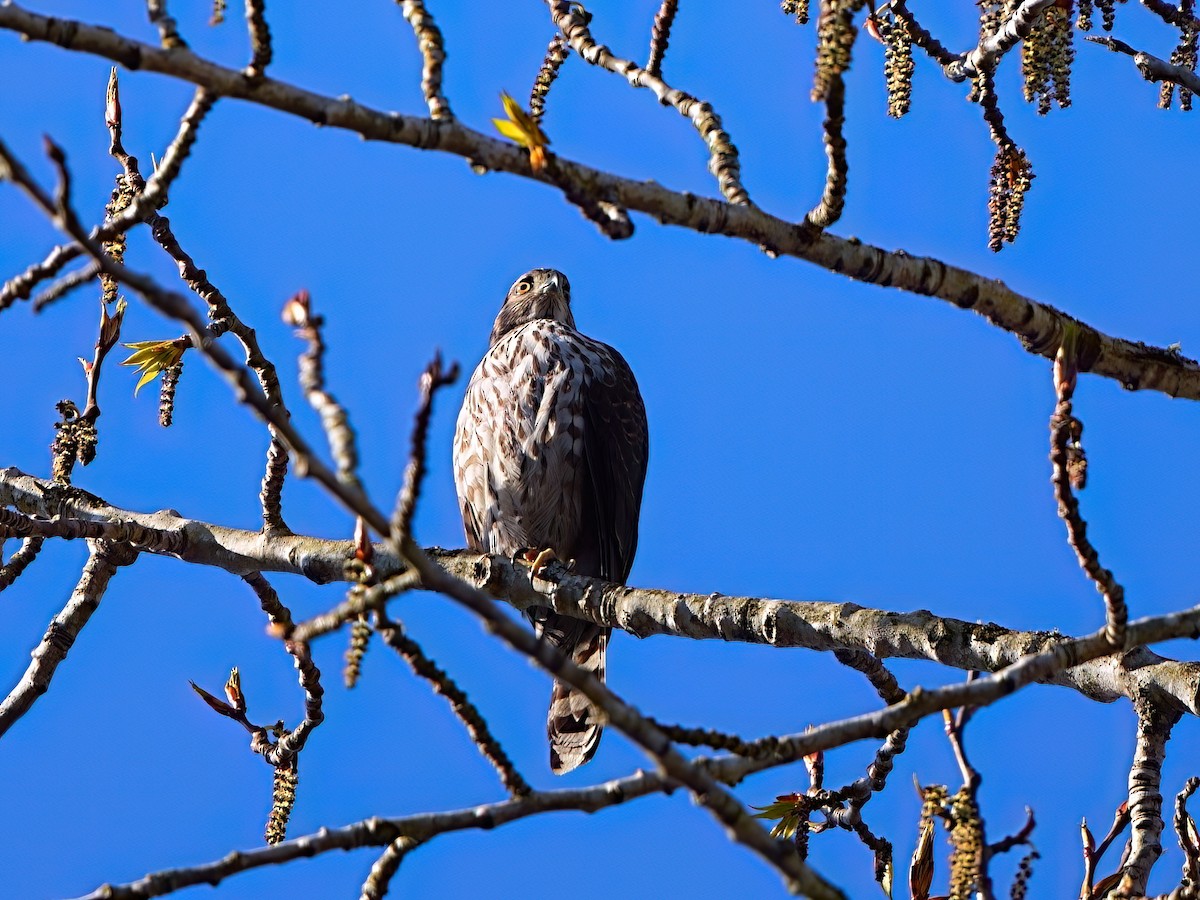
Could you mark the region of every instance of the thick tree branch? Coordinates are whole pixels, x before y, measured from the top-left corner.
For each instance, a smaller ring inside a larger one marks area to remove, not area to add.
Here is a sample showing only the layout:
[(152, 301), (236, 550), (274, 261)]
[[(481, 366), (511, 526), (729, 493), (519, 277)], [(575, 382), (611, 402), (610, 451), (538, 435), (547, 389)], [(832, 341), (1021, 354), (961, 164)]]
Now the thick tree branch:
[(1131, 833), (1128, 858), (1117, 894), (1122, 897), (1140, 896), (1145, 893), (1151, 869), (1162, 853), (1160, 837), (1163, 829), (1161, 779), (1167, 743), (1180, 716), (1176, 712), (1165, 710), (1149, 699), (1140, 699), (1134, 704), (1138, 714), (1137, 738), (1133, 762), (1129, 775), (1129, 808)]
[[(612, 584), (571, 574), (552, 563), (534, 585), (527, 568), (502, 557), (433, 549), (429, 552), (453, 574), (522, 610), (536, 604), (645, 637), (656, 634), (805, 648), (823, 651), (868, 649), (878, 657), (924, 659), (966, 670), (995, 671), (1032, 653), (1042, 652), (1063, 639), (1056, 632), (1020, 632), (987, 623), (972, 623), (919, 611), (903, 614), (866, 608), (853, 604), (682, 593)], [(344, 562), (354, 554), (353, 542), (290, 534), (273, 536), (181, 518), (175, 512), (137, 513), (118, 508), (80, 489), (52, 484), (11, 468), (0, 470), (0, 506), (11, 506), (25, 515), (136, 526), (161, 539), (148, 540), (138, 549), (220, 569), (241, 576), (258, 571), (296, 574), (321, 584), (345, 580)], [(1148, 690), (1177, 709), (1200, 716), (1200, 664), (1168, 660), (1141, 646), (1121, 656), (1104, 658), (1054, 675), (1048, 682), (1070, 687), (1097, 701), (1110, 702)], [(1129, 623), (1130, 647), (1173, 638), (1200, 636), (1200, 606), (1184, 611)], [(373, 545), (373, 563), (382, 581), (402, 571), (402, 562), (384, 544)]]
[[(865, 282), (941, 299), (985, 316), (996, 326), (1017, 336), (1032, 353), (1052, 359), (1066, 323), (1075, 321), (1055, 307), (1022, 296), (1000, 282), (933, 259), (895, 252), (824, 233), (814, 239), (803, 227), (768, 214), (757, 208), (672, 191), (652, 181), (634, 181), (559, 158), (558, 165), (575, 182), (593, 185), (595, 194), (629, 209), (646, 213), (664, 223), (745, 240), (778, 254), (794, 257)], [(338, 100), (268, 78), (250, 84), (240, 71), (218, 65), (181, 48), (168, 52), (84, 23), (37, 15), (13, 4), (0, 6), (0, 27), (33, 39), (111, 59), (131, 68), (159, 72), (204, 86), (217, 95), (243, 99), (328, 126), (346, 129), (368, 138), (457, 154), (486, 169), (507, 172), (554, 185), (548, 173), (533, 173), (525, 149), (489, 137), (455, 122), (438, 121), (373, 110), (349, 100)], [(1106, 335), (1082, 323), (1076, 323), (1091, 351), (1080, 359), (1080, 369), (1117, 380), (1128, 388), (1157, 390), (1173, 396), (1200, 399), (1200, 364), (1166, 350)]]

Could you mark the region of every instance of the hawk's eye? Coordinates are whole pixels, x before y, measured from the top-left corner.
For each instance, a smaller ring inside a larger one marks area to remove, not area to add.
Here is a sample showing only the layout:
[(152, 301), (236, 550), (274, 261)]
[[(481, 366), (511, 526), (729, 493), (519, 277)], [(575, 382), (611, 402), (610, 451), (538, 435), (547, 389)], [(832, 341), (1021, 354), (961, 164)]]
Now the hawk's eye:
[(517, 293), (521, 294), (526, 293), (532, 289), (532, 283), (528, 280), (521, 280), (516, 287)]

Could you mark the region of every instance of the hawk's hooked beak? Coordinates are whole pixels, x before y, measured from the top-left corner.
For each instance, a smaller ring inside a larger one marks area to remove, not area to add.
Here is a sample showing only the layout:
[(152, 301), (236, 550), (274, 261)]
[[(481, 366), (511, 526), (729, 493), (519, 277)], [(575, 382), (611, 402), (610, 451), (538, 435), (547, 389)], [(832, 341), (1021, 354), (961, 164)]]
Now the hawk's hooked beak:
[(565, 294), (560, 273), (554, 272), (549, 277), (549, 284), (560, 296), (564, 296)]

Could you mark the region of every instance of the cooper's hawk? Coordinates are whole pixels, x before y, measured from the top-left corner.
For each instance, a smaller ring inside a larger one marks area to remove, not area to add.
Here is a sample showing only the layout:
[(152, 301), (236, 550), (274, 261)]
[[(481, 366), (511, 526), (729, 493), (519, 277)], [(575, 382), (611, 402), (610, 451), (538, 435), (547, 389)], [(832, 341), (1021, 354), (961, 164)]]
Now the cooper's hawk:
[[(576, 573), (624, 583), (630, 571), (637, 543), (638, 519), (648, 456), (648, 432), (643, 402), (628, 364), (616, 350), (577, 332), (570, 304), (570, 284), (562, 272), (539, 268), (526, 273), (511, 287), (492, 329), (489, 349), (472, 376), (458, 420), (454, 445), (454, 473), (468, 544), (475, 551), (512, 555), (521, 551), (551, 549), (562, 560), (574, 559)], [(555, 681), (547, 723), (552, 770), (562, 774), (590, 760), (601, 736), (600, 716), (583, 695)], [(539, 633), (604, 681), (608, 629), (538, 607), (529, 613)]]

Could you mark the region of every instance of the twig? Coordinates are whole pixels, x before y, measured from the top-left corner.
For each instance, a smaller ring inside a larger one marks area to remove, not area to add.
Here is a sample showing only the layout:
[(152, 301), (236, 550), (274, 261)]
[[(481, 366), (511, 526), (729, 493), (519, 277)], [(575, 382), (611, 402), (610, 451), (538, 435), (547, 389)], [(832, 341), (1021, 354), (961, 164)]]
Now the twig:
[(438, 813), (425, 813), (398, 819), (371, 818), (338, 829), (326, 829), (273, 846), (234, 853), (211, 863), (153, 873), (138, 881), (124, 885), (104, 885), (81, 900), (141, 900), (164, 895), (197, 884), (215, 885), (237, 873), (339, 850), (345, 851), (370, 846), (387, 846), (403, 836), (423, 843), (438, 835), (473, 829), (490, 829), (546, 812), (572, 810), (592, 812), (652, 794), (670, 792), (676, 785), (661, 773), (640, 771), (635, 774), (601, 784), (583, 788), (536, 792), (526, 797), (509, 799), (492, 804)]
[(453, 361), (447, 369), (443, 369), (440, 354), (436, 354), (423, 373), (419, 382), (419, 400), (410, 442), (409, 462), (406, 467), (403, 486), (398, 497), (392, 520), (391, 540), (398, 546), (411, 539), (411, 526), (426, 469), (426, 446), (434, 396), (438, 390), (454, 383), (459, 374), (459, 365)]
[(245, 0), (245, 15), (251, 44), (252, 58), (245, 71), (247, 78), (254, 80), (259, 80), (264, 77), (266, 68), (272, 62), (273, 54), (270, 30), (265, 17), (265, 0)]
[[(311, 732), (324, 721), (322, 702), (324, 691), (320, 683), (320, 670), (313, 664), (307, 643), (291, 639), (284, 639), (284, 648), (293, 659), (300, 685), (304, 693), (305, 714), (303, 719), (295, 729), (279, 738), (263, 755), (270, 762), (277, 767), (294, 759), (304, 747)], [(261, 608), (268, 616), (270, 629), (286, 633), (292, 626), (291, 612), (280, 600), (277, 593), (261, 573), (252, 573), (243, 578), (259, 599)]]
[(723, 196), (733, 205), (750, 205), (750, 198), (740, 180), (740, 165), (737, 151), (729, 135), (723, 130), (720, 119), (709, 104), (666, 84), (662, 79), (631, 61), (614, 56), (606, 47), (595, 42), (588, 27), (588, 17), (578, 9), (578, 4), (555, 0), (547, 0), (553, 20), (579, 55), (588, 62), (622, 76), (634, 87), (645, 87), (651, 90), (662, 104), (672, 106), (683, 116), (689, 119), (708, 145), (710, 154), (709, 169), (716, 178)]
[(1111, 37), (1088, 35), (1085, 40), (1101, 45), (1112, 51), (1132, 56), (1135, 64), (1144, 79), (1151, 82), (1166, 82), (1179, 85), (1194, 93), (1200, 93), (1200, 77), (1193, 71), (1182, 66), (1172, 64), (1148, 53), (1137, 50), (1123, 42)]
[(1093, 885), (1096, 866), (1114, 840), (1130, 823), (1129, 807), (1127, 799), (1115, 810), (1113, 822), (1109, 831), (1099, 846), (1093, 849), (1093, 838), (1085, 820), (1080, 824), (1084, 842), (1085, 875), (1080, 893), (1080, 900), (1093, 900)]
[(34, 313), (39, 313), (47, 306), (64, 297), (72, 291), (96, 278), (99, 268), (94, 262), (90, 262), (81, 268), (57, 280), (32, 298), (32, 305)]
[[(156, 220), (156, 210), (166, 204), (168, 191), (195, 142), (199, 126), (216, 101), (216, 94), (200, 86), (196, 91), (190, 104), (181, 121), (179, 131), (167, 148), (155, 172), (144, 183), (137, 166), (137, 160), (125, 154), (123, 162), (136, 192), (128, 206), (89, 233), (89, 239), (95, 242), (108, 242), (143, 220), (153, 225)], [(78, 242), (58, 246), (40, 263), (35, 264), (0, 287), (0, 311), (18, 299), (26, 299), (37, 284), (59, 272), (66, 264), (84, 254), (84, 248)], [(90, 263), (86, 268), (94, 274), (100, 270)], [(44, 303), (35, 304), (35, 311), (39, 309)]]
[(1082, 486), (1079, 467), (1082, 462), (1082, 450), (1078, 448), (1083, 426), (1072, 414), (1072, 399), (1077, 377), (1077, 333), (1072, 330), (1065, 336), (1054, 365), (1054, 380), (1057, 402), (1050, 420), (1052, 480), (1059, 516), (1066, 525), (1068, 541), (1081, 567), (1104, 599), (1106, 618), (1105, 631), (1114, 649), (1125, 649), (1128, 612), (1124, 599), (1124, 590), (1111, 573), (1100, 564), (1098, 554), (1087, 538), (1087, 528), (1072, 488), (1074, 482)]
[(397, 652), (417, 675), (430, 682), (436, 692), (448, 701), (454, 714), (462, 722), (475, 745), (497, 771), (506, 789), (516, 798), (532, 794), (532, 789), (517, 770), (499, 742), (492, 734), (483, 716), (453, 679), (426, 655), (420, 646), (406, 634), (400, 625), (389, 620), (381, 614), (377, 621), (377, 630), (386, 644)]
[(714, 729), (696, 728), (664, 723), (652, 717), (647, 717), (647, 721), (662, 732), (671, 742), (693, 746), (703, 746), (727, 751), (734, 754), (753, 756), (757, 758), (768, 758), (773, 752), (774, 748), (769, 738), (761, 741), (752, 743), (736, 735), (718, 731)]
[(382, 900), (388, 893), (391, 881), (405, 857), (422, 842), (407, 836), (401, 836), (392, 842), (377, 859), (361, 889), (361, 900)]
[(568, 57), (571, 51), (563, 34), (556, 34), (549, 43), (542, 63), (531, 90), (529, 105), (529, 114), (531, 119), (540, 126), (545, 114), (545, 106), (547, 95), (558, 75), (561, 67)]
[(14, 582), (36, 558), (44, 543), (45, 538), (39, 535), (25, 538), (19, 547), (0, 568), (0, 591), (4, 590)]
[(272, 437), (268, 446), (265, 470), (259, 495), (262, 511), (264, 533), (269, 535), (286, 534), (291, 533), (282, 516), (282, 490), (287, 470), (289, 457), (286, 446), (276, 437)]
[(413, 29), (423, 60), (421, 87), (431, 118), (436, 121), (454, 119), (449, 102), (442, 92), (442, 69), (446, 56), (443, 36), (432, 16), (426, 9), (423, 0), (397, 0), (403, 15)]
[(41, 641), (31, 654), (32, 660), (19, 682), (0, 703), (0, 737), (17, 722), (48, 689), (58, 666), (65, 658), (81, 631), (98, 607), (112, 577), (119, 567), (131, 564), (137, 553), (129, 548), (100, 541), (89, 541), (89, 556), (70, 598), (62, 610), (54, 617)]
[(301, 290), (288, 301), (284, 309), (284, 321), (295, 327), (297, 337), (307, 342), (307, 348), (299, 357), (299, 380), (306, 399), (320, 417), (337, 469), (337, 479), (361, 492), (361, 483), (357, 475), (358, 459), (356, 439), (345, 408), (325, 389), (324, 360), (325, 347), (321, 330), (324, 324), (323, 316), (312, 315), (310, 295), (307, 290)]
[(159, 32), (161, 45), (165, 50), (179, 47), (186, 48), (188, 45), (178, 32), (176, 20), (167, 13), (166, 0), (147, 0), (147, 10), (150, 22), (155, 25)]
[(930, 32), (922, 27), (906, 5), (905, 0), (891, 0), (889, 7), (898, 20), (903, 22), (913, 42), (944, 68), (956, 63), (960, 59), (959, 55), (952, 52), (938, 41)]
[(335, 608), (297, 624), (293, 630), (283, 636), (293, 636), (296, 640), (308, 641), (340, 629), (344, 625), (359, 618), (367, 613), (381, 608), (390, 598), (420, 587), (420, 578), (414, 571), (408, 570), (380, 582), (351, 592), (346, 599)]
[(669, 44), (669, 38), (672, 25), (677, 12), (678, 0), (662, 0), (661, 6), (655, 16), (652, 31), (649, 54), (645, 69), (648, 74), (655, 76), (661, 75), (661, 68), (664, 56)]
[(844, 118), (844, 79), (840, 72), (830, 75), (824, 97), (826, 115), (823, 121), (823, 143), (828, 162), (826, 179), (821, 201), (805, 216), (805, 223), (821, 231), (837, 222), (843, 210), (847, 188), (848, 164), (846, 153), (847, 145), (843, 134)]
[(1187, 781), (1176, 797), (1173, 823), (1184, 858), (1181, 886), (1190, 888), (1194, 891), (1200, 884), (1200, 847), (1197, 847), (1195, 825), (1187, 811), (1186, 806), (1188, 800), (1200, 786), (1200, 777), (1192, 776)]

